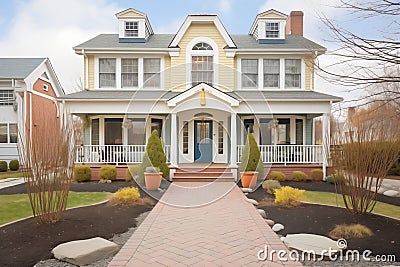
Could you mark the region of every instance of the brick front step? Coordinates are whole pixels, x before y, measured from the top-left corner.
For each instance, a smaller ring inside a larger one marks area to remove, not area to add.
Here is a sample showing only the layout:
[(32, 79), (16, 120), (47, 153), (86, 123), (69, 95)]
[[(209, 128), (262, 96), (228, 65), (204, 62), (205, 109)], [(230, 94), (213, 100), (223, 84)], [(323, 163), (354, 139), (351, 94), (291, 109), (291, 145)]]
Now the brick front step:
[(176, 171), (174, 175), (175, 178), (179, 178), (198, 177), (217, 178), (233, 177), (231, 172), (188, 172)]
[(187, 177), (183, 178), (175, 178), (174, 177), (173, 182), (234, 182), (234, 178), (232, 177), (220, 178), (216, 178), (198, 177)]

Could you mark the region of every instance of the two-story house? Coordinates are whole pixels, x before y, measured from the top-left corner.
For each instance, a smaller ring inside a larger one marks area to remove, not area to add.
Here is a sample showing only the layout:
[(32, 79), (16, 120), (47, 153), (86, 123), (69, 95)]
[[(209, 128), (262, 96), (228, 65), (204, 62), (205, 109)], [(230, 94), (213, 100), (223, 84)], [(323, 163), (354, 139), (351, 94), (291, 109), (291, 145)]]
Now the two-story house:
[(77, 161), (84, 163), (136, 163), (141, 161), (145, 148), (146, 140), (155, 128), (163, 139), (167, 156), (172, 167), (194, 162), (222, 163), (232, 168), (234, 173), (240, 158), (247, 134), (252, 133), (259, 144), (264, 162), (268, 164), (292, 166), (300, 164), (319, 164), (325, 166), (324, 145), (315, 145), (313, 119), (321, 116), (325, 117), (324, 132), (330, 132), (327, 126), (332, 104), (342, 99), (315, 91), (314, 59), (325, 52), (325, 48), (303, 37), (303, 11), (293, 11), (289, 16), (274, 10), (270, 10), (257, 15), (248, 34), (229, 34), (217, 15), (188, 15), (177, 33), (159, 34), (154, 32), (146, 14), (133, 9), (128, 9), (116, 14), (119, 25), (119, 34), (101, 34), (75, 47), (75, 52), (83, 57), (84, 75), (84, 90), (61, 97), (69, 112), (84, 118), (88, 126), (85, 130), (84, 142), (77, 156)]
[[(19, 158), (17, 145), (19, 138), (25, 139), (26, 137), (33, 138), (32, 133), (36, 127), (47, 127), (62, 117), (62, 105), (57, 101), (57, 97), (63, 96), (64, 92), (50, 61), (48, 58), (0, 58), (0, 160), (4, 160), (8, 161)], [(44, 138), (43, 136), (38, 138)]]

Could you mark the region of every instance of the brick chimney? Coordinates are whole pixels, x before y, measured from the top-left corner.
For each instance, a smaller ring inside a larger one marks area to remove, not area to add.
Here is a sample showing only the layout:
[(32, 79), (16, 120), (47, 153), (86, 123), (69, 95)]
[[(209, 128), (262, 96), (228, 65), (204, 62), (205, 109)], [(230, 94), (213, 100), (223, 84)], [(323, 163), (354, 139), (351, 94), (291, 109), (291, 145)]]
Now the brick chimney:
[(299, 35), (303, 36), (303, 17), (304, 13), (301, 11), (291, 11), (286, 23), (286, 28), (285, 30), (286, 34), (290, 34)]

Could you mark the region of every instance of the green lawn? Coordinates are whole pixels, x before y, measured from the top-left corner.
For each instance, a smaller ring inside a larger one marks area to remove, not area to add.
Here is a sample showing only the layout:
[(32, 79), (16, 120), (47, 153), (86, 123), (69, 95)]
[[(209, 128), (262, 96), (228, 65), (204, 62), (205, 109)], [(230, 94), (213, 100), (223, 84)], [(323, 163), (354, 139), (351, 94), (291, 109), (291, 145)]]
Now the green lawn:
[[(311, 191), (305, 191), (305, 197), (304, 201), (319, 204), (323, 204), (341, 207), (345, 207), (343, 200), (342, 195), (334, 193), (325, 192)], [(381, 202), (377, 202), (373, 211), (373, 213), (380, 214), (400, 219), (400, 206), (388, 204)]]
[(13, 178), (18, 178), (23, 177), (23, 173), (21, 172), (17, 172), (19, 173), (14, 173), (0, 174), (0, 179)]
[[(16, 194), (12, 195), (0, 195), (0, 225), (23, 218), (27, 217), (32, 215), (32, 212), (27, 194)], [(88, 205), (96, 203), (103, 201), (107, 199), (111, 196), (111, 193), (103, 192), (70, 192), (67, 204), (67, 208), (70, 208), (84, 205)]]

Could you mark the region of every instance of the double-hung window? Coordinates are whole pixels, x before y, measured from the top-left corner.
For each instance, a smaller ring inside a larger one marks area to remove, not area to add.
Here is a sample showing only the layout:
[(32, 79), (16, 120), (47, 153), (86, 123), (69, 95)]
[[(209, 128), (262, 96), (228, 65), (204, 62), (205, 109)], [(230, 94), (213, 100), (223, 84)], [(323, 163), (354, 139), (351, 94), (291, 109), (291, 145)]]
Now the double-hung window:
[(0, 124), (0, 143), (17, 143), (18, 135), (18, 131), (17, 124), (11, 123), (4, 123)]
[(138, 87), (138, 59), (121, 59), (121, 85), (123, 88), (126, 87)]
[(257, 88), (258, 86), (258, 59), (242, 59), (241, 61), (242, 83), (242, 87), (245, 88)]
[(139, 33), (139, 29), (138, 22), (136, 21), (126, 21), (125, 24), (125, 37), (138, 37)]
[(266, 38), (278, 38), (279, 36), (279, 23), (277, 22), (266, 22), (265, 29), (266, 27)]
[(280, 84), (279, 85), (280, 75), (280, 60), (278, 59), (264, 59), (263, 62), (263, 70), (264, 74), (263, 79), (264, 77), (263, 85), (264, 83), (264, 88), (279, 88)]
[(300, 88), (301, 86), (301, 59), (285, 59), (285, 87), (288, 88)]
[(143, 72), (144, 78), (143, 76), (144, 84), (143, 88), (158, 88), (161, 86), (160, 75), (160, 66), (161, 60), (158, 58), (144, 58), (143, 61)]
[(102, 88), (112, 87), (116, 87), (116, 59), (114, 58), (103, 58), (99, 59), (99, 87)]
[(199, 83), (204, 82), (204, 83), (213, 84), (213, 78), (214, 74), (213, 65), (213, 56), (192, 56), (192, 85), (194, 86)]
[(0, 90), (0, 106), (5, 105), (13, 105), (14, 101), (14, 94), (13, 90)]

